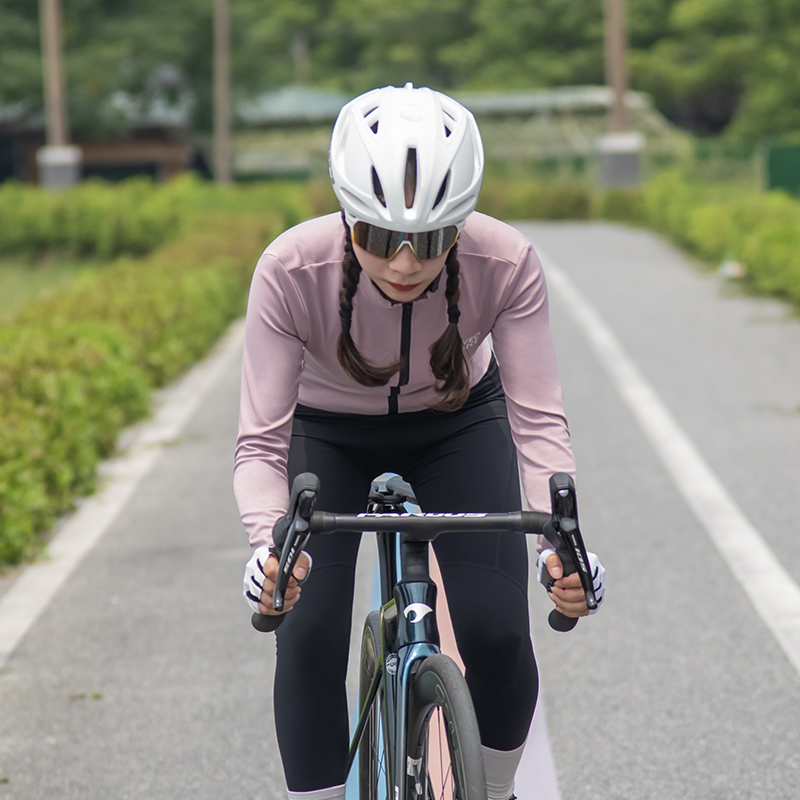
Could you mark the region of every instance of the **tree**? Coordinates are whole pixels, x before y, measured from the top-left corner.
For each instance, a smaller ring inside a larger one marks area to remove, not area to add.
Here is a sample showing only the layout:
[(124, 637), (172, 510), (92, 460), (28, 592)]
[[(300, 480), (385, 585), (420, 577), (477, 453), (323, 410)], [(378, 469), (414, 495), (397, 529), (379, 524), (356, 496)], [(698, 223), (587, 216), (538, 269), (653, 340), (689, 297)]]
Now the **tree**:
[(0, 105), (23, 104), (29, 108), (40, 109), (43, 103), (42, 76), (38, 18), (38, 4), (27, 0), (1, 0), (0, 5)]
[(445, 57), (452, 64), (458, 66), (460, 81), (469, 88), (522, 88), (585, 84), (601, 84), (604, 80), (602, 2), (576, 3), (563, 0), (541, 0), (537, 3), (526, 0), (477, 0), (472, 13), (472, 32), (470, 36), (445, 46)]
[(749, 140), (800, 133), (800, 6), (791, 0), (751, 0), (755, 44), (745, 55), (748, 65), (744, 81), (746, 89), (730, 130), (731, 136)]
[[(156, 97), (172, 102), (185, 101), (191, 94), (198, 110), (197, 119), (201, 126), (210, 128), (211, 68), (211, 3), (205, 0), (107, 0), (62, 0), (64, 26), (64, 59), (68, 91), (69, 118), (73, 128), (100, 135), (122, 131), (129, 127), (131, 107), (144, 107)], [(33, 111), (41, 110), (43, 101), (40, 45), (38, 35), (38, 4), (23, 0), (0, 0), (0, 105), (22, 102)], [(126, 93), (129, 102), (123, 103), (119, 91)]]
[[(410, 82), (442, 89), (513, 89), (599, 83), (604, 82), (602, 1), (578, 3), (568, 0), (347, 0), (231, 0), (233, 99), (302, 80), (355, 94), (376, 86)], [(800, 130), (800, 5), (794, 0), (628, 0), (630, 46), (629, 60), (631, 87), (652, 93), (658, 107), (673, 120), (700, 133), (729, 132), (750, 139)], [(190, 105), (195, 129), (212, 130), (212, 0), (62, 0), (65, 28), (64, 38), (70, 119), (74, 128), (98, 135), (127, 129), (132, 113), (157, 100)], [(33, 110), (42, 109), (42, 89), (37, 3), (27, 0), (0, 0), (0, 105), (23, 102)]]
[(725, 129), (736, 113), (747, 90), (747, 76), (760, 48), (760, 37), (755, 28), (755, 15), (762, 0), (679, 0), (675, 2), (664, 0), (657, 4), (649, 0), (631, 0), (631, 7), (642, 13), (649, 4), (649, 16), (658, 20), (659, 31), (644, 25), (632, 36), (631, 75), (634, 86), (651, 93), (660, 109), (675, 122), (698, 133), (717, 133)]

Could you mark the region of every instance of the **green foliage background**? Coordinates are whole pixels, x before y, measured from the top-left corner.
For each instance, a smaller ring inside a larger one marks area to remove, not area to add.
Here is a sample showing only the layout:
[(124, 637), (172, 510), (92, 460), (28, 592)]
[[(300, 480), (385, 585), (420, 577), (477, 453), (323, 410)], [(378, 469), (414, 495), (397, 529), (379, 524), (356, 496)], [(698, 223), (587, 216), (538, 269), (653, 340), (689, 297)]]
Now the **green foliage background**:
[[(242, 314), (251, 273), (262, 248), (281, 230), (316, 212), (312, 194), (297, 185), (222, 189), (190, 179), (164, 187), (150, 187), (151, 201), (173, 209), (172, 239), (142, 258), (123, 257), (102, 268), (89, 269), (69, 287), (28, 305), (12, 322), (0, 326), (0, 563), (15, 563), (35, 553), (55, 517), (71, 508), (75, 498), (93, 491), (98, 462), (112, 453), (120, 429), (149, 413), (149, 392), (173, 379), (205, 353), (234, 318)], [(108, 204), (109, 228), (120, 207), (143, 194), (142, 183), (134, 182), (94, 190), (126, 196)], [(37, 188), (27, 188), (26, 206), (39, 205), (42, 220), (54, 215), (51, 196)], [(19, 197), (20, 186), (0, 188), (0, 205), (8, 194)], [(60, 195), (65, 199), (81, 197), (81, 188)], [(42, 238), (34, 235), (31, 246), (41, 247)], [(83, 247), (86, 241), (78, 235), (75, 242)], [(57, 237), (53, 245), (66, 244)]]
[[(234, 90), (241, 95), (286, 85), (298, 78), (292, 53), (300, 43), (309, 53), (310, 82), (355, 93), (387, 83), (402, 84), (409, 80), (441, 89), (508, 89), (603, 83), (603, 2), (577, 3), (572, 0), (406, 0), (403, 4), (387, 0), (231, 0)], [(699, 133), (713, 133), (728, 129), (732, 136), (752, 140), (800, 130), (800, 4), (785, 0), (628, 0), (631, 87), (651, 93), (664, 114)], [(211, 130), (212, 0), (62, 0), (71, 121), (78, 129), (100, 135), (123, 130), (130, 124), (120, 105), (108, 101), (115, 91), (122, 90), (143, 107), (154, 98), (190, 104), (197, 129)], [(42, 100), (37, 3), (27, 0), (0, 0), (0, 105), (18, 103), (41, 109)]]

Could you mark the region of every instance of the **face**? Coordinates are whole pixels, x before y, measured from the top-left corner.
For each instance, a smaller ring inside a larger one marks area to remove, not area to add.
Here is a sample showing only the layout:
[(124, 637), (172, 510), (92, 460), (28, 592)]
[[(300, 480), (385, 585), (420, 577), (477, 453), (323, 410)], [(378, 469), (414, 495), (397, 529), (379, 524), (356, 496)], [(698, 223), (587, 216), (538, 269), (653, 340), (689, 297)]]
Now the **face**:
[(353, 248), (359, 263), (364, 271), (369, 277), (388, 298), (397, 302), (408, 302), (418, 298), (441, 271), (447, 258), (447, 251), (436, 258), (421, 261), (417, 260), (409, 245), (404, 244), (392, 259), (384, 259), (370, 254), (354, 244)]

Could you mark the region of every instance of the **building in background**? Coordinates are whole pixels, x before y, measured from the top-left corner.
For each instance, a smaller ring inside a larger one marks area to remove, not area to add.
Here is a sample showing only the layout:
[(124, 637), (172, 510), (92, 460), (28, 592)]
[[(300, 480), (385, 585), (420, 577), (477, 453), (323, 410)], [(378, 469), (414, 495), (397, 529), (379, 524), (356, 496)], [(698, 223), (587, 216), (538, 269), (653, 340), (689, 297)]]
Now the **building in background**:
[[(612, 101), (611, 89), (599, 85), (528, 91), (452, 93), (477, 117), (484, 141), (488, 167), (514, 175), (593, 183), (597, 169), (597, 140), (606, 132), (608, 109)], [(234, 107), (233, 178), (238, 181), (284, 178), (326, 178), (328, 149), (332, 126), (342, 106), (352, 98), (349, 94), (303, 86), (294, 86), (239, 101)], [(199, 136), (190, 129), (192, 102), (188, 95), (171, 104), (157, 98), (146, 106), (119, 92), (108, 101), (113, 111), (124, 116), (129, 131), (125, 136), (91, 139), (76, 132), (73, 140), (83, 149), (83, 175), (115, 180), (142, 173), (163, 181), (190, 168), (209, 176), (212, 157), (210, 137)], [(0, 181), (12, 177), (31, 182), (37, 181), (35, 154), (44, 141), (44, 121), (41, 115), (30, 115), (22, 106), (0, 108)], [(632, 128), (644, 137), (644, 173), (649, 162), (661, 166), (676, 160), (692, 148), (687, 135), (673, 126), (656, 110), (647, 94), (630, 91), (626, 97)]]
[[(597, 168), (597, 140), (607, 132), (607, 113), (613, 100), (611, 90), (603, 85), (514, 92), (454, 92), (453, 96), (474, 113), (481, 129), (489, 168), (505, 169), (512, 175), (528, 175), (590, 181)], [(297, 86), (264, 94), (238, 105), (233, 164), (234, 175), (238, 181), (281, 176), (322, 177), (327, 174), (327, 152), (332, 126), (340, 109), (352, 97), (341, 93)], [(645, 140), (645, 159), (665, 163), (677, 159), (690, 148), (687, 136), (669, 123), (655, 108), (647, 94), (629, 91), (626, 98), (632, 127)]]
[[(157, 98), (146, 107), (120, 92), (108, 100), (110, 109), (126, 120), (127, 134), (100, 138), (90, 137), (78, 131), (73, 132), (72, 141), (82, 149), (82, 176), (118, 180), (137, 175), (147, 175), (163, 182), (188, 169), (194, 169), (209, 175), (203, 147), (195, 140), (190, 127), (190, 100), (170, 105)], [(38, 182), (36, 152), (45, 142), (45, 122), (42, 113), (31, 113), (23, 104), (0, 108), (0, 181), (12, 178), (31, 183)]]

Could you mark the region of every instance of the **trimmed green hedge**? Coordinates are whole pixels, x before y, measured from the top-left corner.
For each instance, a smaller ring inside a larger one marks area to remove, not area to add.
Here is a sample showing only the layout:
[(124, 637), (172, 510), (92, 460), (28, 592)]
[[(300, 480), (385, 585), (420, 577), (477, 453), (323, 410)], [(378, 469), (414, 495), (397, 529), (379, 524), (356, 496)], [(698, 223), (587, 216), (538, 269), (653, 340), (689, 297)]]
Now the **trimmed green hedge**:
[(74, 497), (93, 491), (97, 462), (112, 453), (117, 434), (123, 426), (148, 413), (147, 388), (143, 373), (132, 363), (131, 351), (123, 331), (95, 323), (50, 324), (46, 322), (0, 329), (0, 563), (17, 562), (29, 552), (38, 532), (51, 526), (56, 516), (70, 508)]
[(88, 321), (100, 322), (125, 331), (133, 362), (146, 375), (149, 386), (158, 387), (172, 379), (208, 349), (234, 316), (242, 312), (246, 290), (258, 252), (285, 224), (276, 215), (242, 216), (217, 215), (205, 219), (203, 231), (197, 230), (186, 238), (167, 244), (144, 260), (121, 259), (107, 268), (84, 273), (70, 288), (40, 302), (29, 304), (15, 320), (19, 325), (60, 324)]
[(190, 233), (141, 260), (125, 259), (82, 276), (74, 285), (42, 302), (29, 304), (14, 322), (0, 327), (0, 563), (16, 563), (34, 554), (41, 545), (42, 535), (77, 497), (93, 491), (97, 463), (112, 452), (120, 429), (147, 414), (149, 390), (167, 383), (203, 355), (244, 308), (247, 289), (257, 257), (269, 241), (287, 226), (287, 218), (274, 212), (254, 215), (206, 214)]
[(32, 257), (48, 250), (58, 250), (77, 256), (113, 257), (123, 253), (145, 254), (177, 234), (181, 219), (179, 203), (180, 192), (164, 189), (147, 178), (129, 180), (117, 186), (97, 181), (88, 181), (68, 191), (49, 192), (39, 187), (10, 181), (0, 187), (0, 254), (20, 254)]
[(578, 220), (592, 218), (592, 197), (590, 192), (583, 187), (548, 185), (532, 180), (508, 181), (487, 176), (483, 183), (477, 207), (478, 211), (500, 219), (511, 220), (541, 219), (548, 220)]
[(800, 202), (779, 191), (760, 193), (749, 189), (733, 190), (725, 187), (691, 182), (679, 173), (664, 173), (649, 183), (643, 193), (647, 220), (651, 227), (667, 235), (679, 244), (707, 261), (718, 262), (728, 259), (741, 262), (745, 269), (744, 283), (755, 291), (783, 297), (800, 306)]
[(595, 200), (593, 212), (594, 217), (606, 220), (624, 222), (635, 224), (643, 224), (647, 222), (647, 208), (643, 192), (637, 189), (619, 188), (606, 191), (598, 195)]
[(182, 235), (205, 214), (218, 211), (238, 214), (275, 212), (280, 214), (288, 227), (312, 215), (336, 209), (335, 199), (329, 185), (316, 184), (306, 185), (283, 182), (220, 186), (188, 173), (167, 184), (159, 184), (148, 178), (133, 178), (117, 183), (107, 183), (96, 179), (88, 180), (71, 189), (53, 192), (32, 185), (9, 181), (0, 185), (0, 255), (20, 255), (34, 257), (51, 250), (74, 256), (108, 259), (123, 255), (145, 255), (170, 240)]

